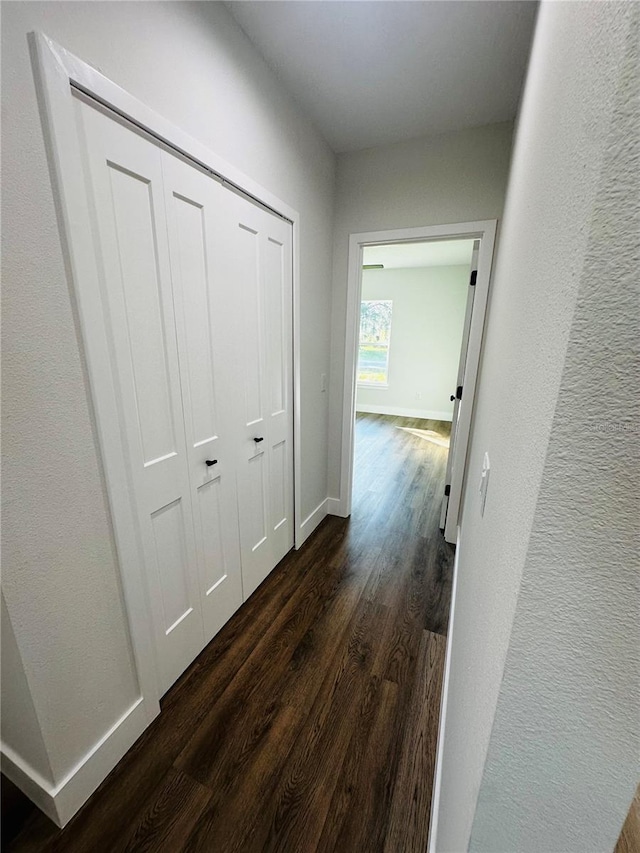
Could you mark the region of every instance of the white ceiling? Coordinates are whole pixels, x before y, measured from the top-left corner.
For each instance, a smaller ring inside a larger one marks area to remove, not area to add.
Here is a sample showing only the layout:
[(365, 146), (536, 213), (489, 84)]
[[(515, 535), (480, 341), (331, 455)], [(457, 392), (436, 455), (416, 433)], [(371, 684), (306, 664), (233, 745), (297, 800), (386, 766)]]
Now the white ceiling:
[(383, 264), (385, 269), (398, 268), (409, 268), (460, 265), (470, 265), (474, 240), (449, 240), (435, 242), (408, 243), (365, 247), (363, 253), (363, 264)]
[(372, 147), (428, 134), (434, 134), (514, 119), (525, 72), (537, 3), (526, 0), (420, 0), (348, 0), (234, 0), (226, 6), (271, 67), (336, 152)]

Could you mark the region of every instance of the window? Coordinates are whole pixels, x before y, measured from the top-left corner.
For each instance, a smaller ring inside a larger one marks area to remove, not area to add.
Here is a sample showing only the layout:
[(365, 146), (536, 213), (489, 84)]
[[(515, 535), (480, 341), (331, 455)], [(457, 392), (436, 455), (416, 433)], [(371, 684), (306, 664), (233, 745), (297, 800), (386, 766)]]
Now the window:
[(388, 382), (389, 349), (392, 311), (392, 300), (362, 300), (361, 305), (358, 370), (357, 376), (359, 383), (373, 385), (386, 386)]

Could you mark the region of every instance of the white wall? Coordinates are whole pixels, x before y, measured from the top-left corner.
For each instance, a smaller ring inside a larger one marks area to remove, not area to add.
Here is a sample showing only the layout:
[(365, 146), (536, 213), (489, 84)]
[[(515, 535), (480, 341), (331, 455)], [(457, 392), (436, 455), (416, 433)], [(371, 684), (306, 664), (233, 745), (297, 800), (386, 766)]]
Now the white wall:
[[(637, 784), (639, 755), (638, 530), (640, 499), (637, 466), (640, 379), (638, 267), (640, 223), (638, 73), (638, 4), (550, 3), (542, 4), (519, 124), (491, 303), (469, 463), (470, 482), (463, 508), (443, 756), (435, 851), (602, 853), (613, 848)], [(478, 483), (485, 449), (492, 460), (485, 516), (480, 517)]]
[[(308, 513), (327, 496), (326, 474), (328, 394), (320, 392), (320, 373), (329, 373), (330, 267), (335, 159), (330, 149), (281, 89), (222, 3), (11, 2), (2, 4), (3, 202), (3, 501), (3, 587), (28, 690), (36, 710), (55, 784), (87, 752), (129, 705), (138, 692), (124, 615), (113, 541), (87, 383), (61, 251), (27, 45), (27, 31), (40, 30), (101, 71), (298, 210), (301, 214), (302, 412), (302, 514)], [(20, 719), (11, 709), (22, 701), (11, 678), (2, 687), (7, 721)], [(41, 763), (35, 743), (19, 746), (35, 767)], [(6, 728), (8, 742), (19, 743)]]
[(3, 594), (1, 600), (1, 662), (4, 694), (6, 685), (11, 700), (3, 704), (2, 713), (2, 736), (3, 748), (9, 747), (15, 755), (29, 755), (31, 765), (36, 772), (50, 783), (53, 781), (51, 769), (30, 690), (26, 678), (21, 657)]
[(356, 405), (357, 410), (452, 421), (453, 405), (449, 398), (455, 391), (461, 342), (469, 283), (470, 265), (372, 270), (363, 270), (362, 299), (393, 299), (391, 338), (389, 356), (388, 387), (383, 389), (359, 386), (357, 390)]
[(349, 233), (500, 218), (502, 211), (508, 176), (512, 131), (512, 123), (502, 123), (433, 137), (426, 137), (373, 149), (339, 155), (333, 253), (332, 355), (331, 360), (331, 411), (329, 427), (329, 494), (336, 497), (340, 494), (341, 436), (348, 251)]

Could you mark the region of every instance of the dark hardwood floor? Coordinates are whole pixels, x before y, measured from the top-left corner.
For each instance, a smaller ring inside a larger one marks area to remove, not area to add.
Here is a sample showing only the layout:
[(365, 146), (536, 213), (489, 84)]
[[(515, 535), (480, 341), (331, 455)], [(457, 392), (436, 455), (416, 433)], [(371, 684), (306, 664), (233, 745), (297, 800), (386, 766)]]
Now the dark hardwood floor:
[(328, 517), (300, 551), (290, 553), (164, 697), (161, 714), (63, 831), (35, 812), (8, 849), (17, 853), (92, 851), (183, 851), (215, 853), (281, 851), (288, 853), (418, 853), (426, 850), (454, 549), (446, 544), (438, 528), (449, 424), (373, 415), (358, 415), (353, 515), (350, 520)]

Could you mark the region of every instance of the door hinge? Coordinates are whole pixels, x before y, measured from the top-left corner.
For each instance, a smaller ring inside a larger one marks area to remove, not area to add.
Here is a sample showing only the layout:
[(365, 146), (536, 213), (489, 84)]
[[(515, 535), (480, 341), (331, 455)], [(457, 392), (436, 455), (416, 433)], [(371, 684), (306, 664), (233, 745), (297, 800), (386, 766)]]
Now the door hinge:
[(459, 400), (463, 399), (462, 398), (463, 386), (458, 386), (456, 390), (456, 398)]
[(450, 484), (448, 485), (446, 485), (444, 491), (444, 495), (448, 497), (450, 495), (450, 491), (451, 487)]
[(477, 277), (477, 270), (475, 270), (471, 272), (470, 282), (470, 286), (474, 286), (476, 285)]

